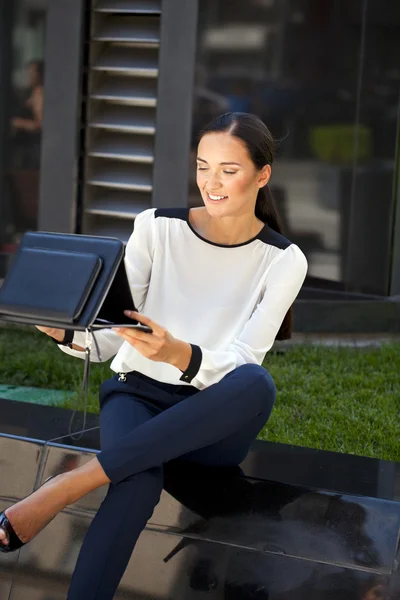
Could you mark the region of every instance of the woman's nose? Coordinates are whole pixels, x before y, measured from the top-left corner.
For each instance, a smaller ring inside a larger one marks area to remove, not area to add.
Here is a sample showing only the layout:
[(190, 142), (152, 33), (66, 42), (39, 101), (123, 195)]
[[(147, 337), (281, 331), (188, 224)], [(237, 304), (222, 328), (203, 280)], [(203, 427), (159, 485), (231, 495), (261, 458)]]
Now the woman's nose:
[(211, 189), (209, 190), (214, 190), (218, 189), (221, 185), (219, 178), (217, 174), (210, 174), (209, 176), (208, 183), (208, 187)]

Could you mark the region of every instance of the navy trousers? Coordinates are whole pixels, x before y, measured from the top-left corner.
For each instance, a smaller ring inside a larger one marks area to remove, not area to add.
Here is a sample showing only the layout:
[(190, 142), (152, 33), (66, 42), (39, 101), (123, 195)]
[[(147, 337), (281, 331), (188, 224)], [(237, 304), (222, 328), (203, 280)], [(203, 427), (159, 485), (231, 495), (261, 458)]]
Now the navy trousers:
[(100, 424), (101, 452), (96, 456), (111, 481), (107, 494), (91, 524), (81, 548), (72, 578), (67, 600), (111, 600), (124, 573), (137, 540), (158, 503), (163, 486), (163, 464), (174, 459), (215, 466), (235, 466), (244, 460), (254, 440), (270, 416), (275, 399), (276, 391), (272, 377), (262, 366), (246, 364), (227, 374), (220, 382), (200, 391), (194, 387), (162, 383), (136, 372), (128, 373), (124, 382), (117, 375), (101, 385), (100, 392)]

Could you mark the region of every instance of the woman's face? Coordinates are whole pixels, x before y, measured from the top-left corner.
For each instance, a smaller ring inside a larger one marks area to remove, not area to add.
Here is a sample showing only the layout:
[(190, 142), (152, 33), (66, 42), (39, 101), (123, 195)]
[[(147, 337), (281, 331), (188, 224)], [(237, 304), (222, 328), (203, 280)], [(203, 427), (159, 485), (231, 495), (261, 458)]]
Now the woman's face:
[(239, 139), (225, 132), (206, 133), (201, 139), (198, 146), (197, 167), (197, 184), (201, 193), (203, 201), (209, 214), (219, 216), (236, 216), (250, 212), (254, 215), (254, 208), (259, 188), (264, 186), (268, 182), (271, 172), (271, 168), (268, 164), (260, 170), (257, 169), (251, 159), (245, 144)]

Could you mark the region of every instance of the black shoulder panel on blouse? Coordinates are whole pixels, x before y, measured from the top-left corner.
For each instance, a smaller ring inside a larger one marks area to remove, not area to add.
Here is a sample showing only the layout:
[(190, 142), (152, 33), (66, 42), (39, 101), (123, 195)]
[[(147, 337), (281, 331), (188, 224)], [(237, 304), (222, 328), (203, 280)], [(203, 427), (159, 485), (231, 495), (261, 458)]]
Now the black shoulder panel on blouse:
[(283, 250), (290, 246), (292, 243), (291, 241), (268, 226), (263, 229), (256, 238), (265, 243), (276, 247)]
[(157, 208), (155, 212), (155, 218), (159, 217), (176, 218), (187, 221), (189, 208), (185, 207), (178, 207), (176, 208)]

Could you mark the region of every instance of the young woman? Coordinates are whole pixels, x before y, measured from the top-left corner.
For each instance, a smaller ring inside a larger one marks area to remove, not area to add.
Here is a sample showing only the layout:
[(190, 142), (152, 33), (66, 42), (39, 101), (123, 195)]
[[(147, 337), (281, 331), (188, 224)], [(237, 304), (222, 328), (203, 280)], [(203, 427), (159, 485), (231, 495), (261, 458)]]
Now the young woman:
[[(275, 339), (291, 337), (291, 307), (304, 281), (308, 264), (301, 250), (281, 235), (278, 215), (267, 186), (273, 160), (273, 139), (267, 127), (255, 116), (244, 113), (228, 113), (218, 118), (202, 132), (198, 148), (198, 186), (205, 206), (190, 209), (147, 209), (136, 217), (134, 230), (126, 249), (126, 266), (136, 307), (141, 312), (129, 315), (153, 329), (151, 334), (126, 328), (96, 333), (101, 356), (94, 354), (93, 360), (107, 360), (116, 354), (111, 369), (117, 373), (102, 385), (100, 391), (100, 420), (101, 452), (83, 466), (53, 478), (27, 498), (8, 508), (0, 519), (0, 542), (5, 552), (29, 541), (65, 507), (100, 486), (109, 484), (108, 493), (91, 524), (81, 549), (69, 589), (68, 600), (109, 600), (113, 597), (139, 535), (153, 512), (163, 487), (163, 464), (173, 459), (223, 466), (238, 465), (246, 456), (254, 440), (269, 418), (275, 399), (275, 386), (270, 374), (260, 365)], [(61, 350), (83, 359), (84, 333), (40, 328), (59, 342)]]

